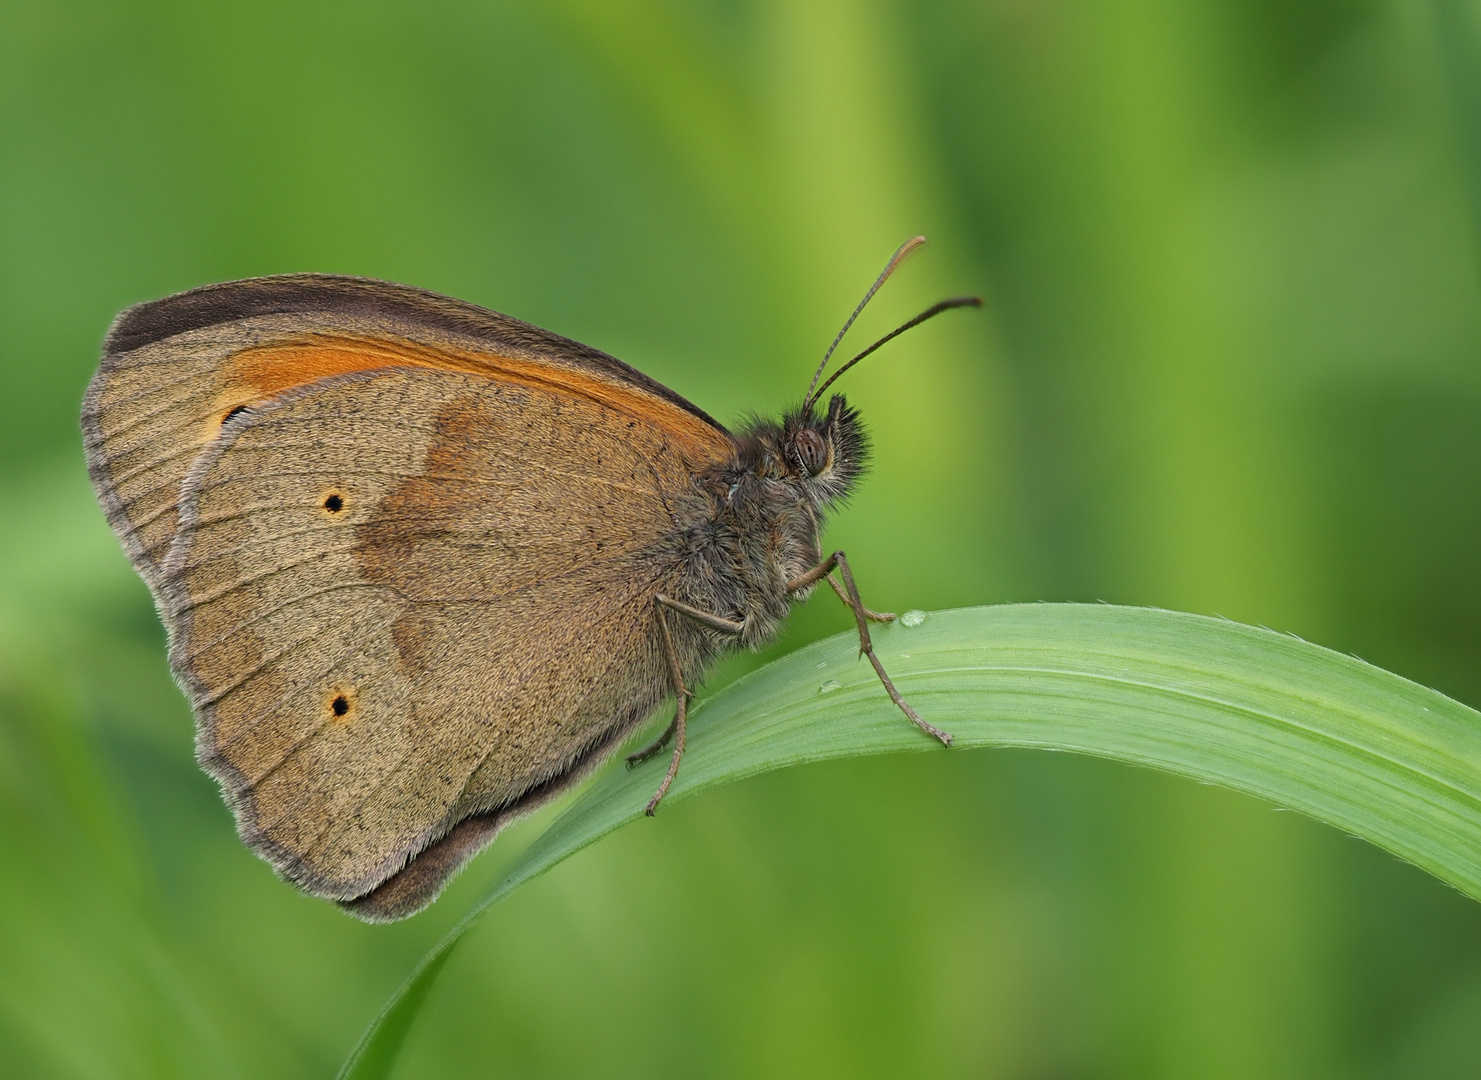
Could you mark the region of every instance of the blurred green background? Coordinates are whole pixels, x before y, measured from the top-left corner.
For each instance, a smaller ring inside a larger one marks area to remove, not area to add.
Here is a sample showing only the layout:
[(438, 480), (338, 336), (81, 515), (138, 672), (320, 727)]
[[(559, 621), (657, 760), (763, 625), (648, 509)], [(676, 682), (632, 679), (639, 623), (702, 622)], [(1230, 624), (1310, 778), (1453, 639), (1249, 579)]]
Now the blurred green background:
[[(303, 269), (410, 281), (501, 310), (616, 353), (725, 419), (795, 403), (827, 341), (890, 251), (915, 231), (932, 237), (863, 319), (859, 342), (944, 295), (980, 291), (986, 311), (948, 315), (870, 359), (844, 382), (874, 432), (878, 466), (828, 538), (848, 550), (869, 604), (899, 610), (1022, 600), (1101, 600), (1209, 612), (1301, 634), (1481, 705), (1481, 103), (1477, 11), (1461, 0), (1029, 0), (392, 3), (0, 1), (0, 1073), (7, 1077), (326, 1077), (414, 961), (491, 883), (538, 818), (485, 854), (428, 914), (391, 928), (360, 925), (282, 884), (238, 842), (213, 784), (193, 765), (190, 715), (168, 676), (157, 618), (91, 499), (75, 417), (109, 319), (125, 305), (216, 280)], [(454, 960), (409, 1045), (400, 1076), (1474, 1077), (1481, 1066), (1481, 907), (1374, 848), (1241, 795), (1096, 760), (1028, 752), (969, 752), (851, 762), (778, 773), (674, 806), (571, 860), (497, 909)], [(823, 593), (796, 616), (780, 651), (850, 624)]]

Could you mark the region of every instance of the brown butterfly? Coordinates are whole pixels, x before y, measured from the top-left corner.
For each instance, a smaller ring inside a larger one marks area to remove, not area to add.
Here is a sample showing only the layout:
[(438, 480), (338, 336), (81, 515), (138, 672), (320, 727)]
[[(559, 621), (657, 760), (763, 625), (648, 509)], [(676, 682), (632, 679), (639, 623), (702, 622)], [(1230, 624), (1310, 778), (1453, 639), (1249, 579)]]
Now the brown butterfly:
[[(81, 415), (89, 472), (108, 519), (153, 595), (169, 633), (171, 666), (197, 714), (199, 761), (220, 783), (244, 841), (293, 883), (370, 921), (416, 913), (507, 823), (564, 790), (610, 755), (669, 695), (676, 698), (675, 718), (660, 738), (628, 759), (637, 764), (675, 743), (669, 768), (647, 808), (651, 814), (675, 777), (684, 748), (687, 698), (709, 664), (735, 645), (757, 648), (772, 640), (792, 604), (825, 579), (855, 614), (861, 644), (892, 699), (920, 729), (949, 744), (901, 698), (870, 647), (868, 620), (893, 618), (864, 608), (843, 551), (825, 556), (818, 545), (824, 513), (847, 495), (866, 465), (866, 434), (841, 395), (816, 408), (834, 377), (895, 334), (969, 298), (939, 303), (841, 368), (794, 411), (734, 434), (676, 393), (606, 354), (503, 315), (404, 285), (328, 275), (283, 275), (212, 285), (128, 309), (113, 324)], [(897, 252), (852, 318), (920, 237)]]

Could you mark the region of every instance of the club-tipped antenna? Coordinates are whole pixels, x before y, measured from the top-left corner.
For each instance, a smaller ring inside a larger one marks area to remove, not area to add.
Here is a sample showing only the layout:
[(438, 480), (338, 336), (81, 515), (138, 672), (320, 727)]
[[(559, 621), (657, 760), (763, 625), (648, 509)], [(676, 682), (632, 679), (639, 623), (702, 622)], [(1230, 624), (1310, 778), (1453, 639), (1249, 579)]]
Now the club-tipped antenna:
[(833, 340), (815, 374), (805, 399), (804, 412), (808, 411), (816, 398), (814, 391), (831, 357), (843, 338), (870, 300), (908, 255), (926, 242), (926, 237), (918, 235), (905, 242), (897, 249), (875, 281)]
[(948, 310), (956, 308), (981, 306), (982, 300), (978, 297), (967, 296), (948, 299), (939, 302), (903, 324), (868, 347), (839, 368), (813, 394), (811, 390), (803, 408), (804, 415), (810, 411), (812, 406), (840, 376), (853, 366), (891, 340), (908, 330)]

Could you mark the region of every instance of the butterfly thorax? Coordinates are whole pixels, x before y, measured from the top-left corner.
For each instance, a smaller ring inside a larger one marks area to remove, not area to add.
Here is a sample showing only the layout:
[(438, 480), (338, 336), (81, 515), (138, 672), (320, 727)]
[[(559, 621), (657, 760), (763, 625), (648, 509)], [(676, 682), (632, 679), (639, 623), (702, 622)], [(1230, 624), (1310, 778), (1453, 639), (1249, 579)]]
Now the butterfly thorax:
[(683, 601), (745, 625), (739, 643), (755, 650), (773, 641), (792, 603), (806, 598), (811, 588), (789, 591), (786, 586), (822, 561), (821, 534), (826, 514), (846, 498), (864, 469), (868, 447), (859, 419), (840, 396), (833, 399), (824, 417), (792, 411), (781, 420), (755, 420), (738, 437), (735, 458), (695, 477), (696, 495), (683, 527)]

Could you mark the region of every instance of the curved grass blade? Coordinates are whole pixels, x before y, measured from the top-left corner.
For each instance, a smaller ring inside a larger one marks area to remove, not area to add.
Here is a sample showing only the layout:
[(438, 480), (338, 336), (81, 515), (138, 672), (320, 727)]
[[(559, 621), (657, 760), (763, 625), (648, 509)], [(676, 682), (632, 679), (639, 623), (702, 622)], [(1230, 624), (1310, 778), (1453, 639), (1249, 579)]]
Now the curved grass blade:
[[(801, 649), (730, 685), (692, 711), (684, 766), (664, 806), (720, 784), (803, 762), (904, 751), (947, 753), (970, 747), (1015, 746), (1075, 751), (1151, 766), (1249, 793), (1307, 813), (1405, 858), (1476, 899), (1481, 897), (1481, 713), (1386, 671), (1292, 637), (1216, 619), (1151, 609), (1048, 604), (975, 608), (932, 614), (913, 627), (897, 623), (875, 632), (876, 648), (898, 685), (921, 713), (956, 736), (950, 752), (905, 722), (885, 697), (850, 632)], [(618, 767), (601, 774), (521, 857), (504, 881), (466, 916), (420, 964), (367, 1031), (339, 1074), (345, 1080), (386, 1077), (426, 996), (455, 946), (492, 904), (565, 858), (639, 816), (662, 769)]]

